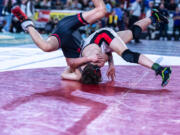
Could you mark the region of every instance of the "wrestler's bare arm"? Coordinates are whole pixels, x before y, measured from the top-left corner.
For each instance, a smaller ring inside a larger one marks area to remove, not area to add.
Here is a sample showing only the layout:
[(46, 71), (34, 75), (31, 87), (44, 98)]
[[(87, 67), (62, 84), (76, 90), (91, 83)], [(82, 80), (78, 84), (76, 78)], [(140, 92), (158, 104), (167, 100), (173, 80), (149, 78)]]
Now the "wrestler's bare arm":
[(79, 81), (81, 78), (81, 74), (79, 70), (77, 69), (76, 68), (73, 72), (70, 67), (67, 67), (65, 71), (61, 74), (61, 78), (63, 79), (72, 80)]
[(66, 61), (68, 65), (69, 66), (73, 69), (79, 68), (78, 67), (83, 65), (84, 64), (89, 63), (87, 62), (100, 63), (104, 60), (103, 55), (99, 55), (91, 53), (92, 54), (88, 56), (84, 56), (79, 58), (66, 58)]
[(107, 52), (108, 58), (108, 65), (111, 66), (111, 65), (114, 66), (114, 62), (112, 54), (112, 52), (108, 53)]
[(115, 76), (115, 70), (113, 57), (112, 52), (108, 53), (107, 52), (108, 58), (108, 63), (109, 67), (106, 74), (108, 78), (111, 78), (112, 82), (114, 80)]
[(91, 61), (92, 60), (87, 57), (81, 57), (79, 58), (66, 58), (66, 61), (68, 65), (69, 66), (73, 69), (75, 69), (80, 66), (86, 63)]

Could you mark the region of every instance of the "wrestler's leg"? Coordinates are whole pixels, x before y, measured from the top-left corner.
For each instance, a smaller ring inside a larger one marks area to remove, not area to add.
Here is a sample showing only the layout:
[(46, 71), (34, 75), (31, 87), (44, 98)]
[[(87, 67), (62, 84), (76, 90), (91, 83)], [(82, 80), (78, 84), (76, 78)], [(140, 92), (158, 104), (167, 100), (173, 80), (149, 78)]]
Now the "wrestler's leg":
[(125, 31), (121, 31), (117, 32), (118, 36), (122, 39), (125, 44), (129, 43), (133, 38), (132, 31), (130, 30), (123, 30)]
[(95, 8), (89, 11), (83, 12), (82, 15), (84, 19), (86, 22), (91, 24), (104, 17), (106, 13), (106, 8), (103, 0), (92, 0), (94, 4)]
[(142, 19), (134, 23), (136, 24), (133, 25), (136, 25), (140, 27), (141, 27), (142, 31), (146, 30), (147, 28), (152, 22), (151, 18), (145, 18), (143, 19)]
[(168, 82), (170, 78), (171, 71), (170, 67), (163, 67), (160, 65), (156, 63), (155, 63), (147, 57), (145, 55), (129, 50), (121, 38), (117, 37), (116, 37), (111, 41), (110, 46), (110, 48), (119, 55), (126, 61), (132, 63), (137, 63), (148, 68), (153, 69), (156, 73), (157, 75), (161, 75), (162, 79), (162, 84), (160, 85), (164, 86), (167, 85)]
[(142, 31), (146, 30), (146, 29), (152, 22), (150, 18), (145, 18), (141, 20), (140, 20), (134, 24), (132, 29), (130, 30), (121, 31), (117, 32), (117, 33), (124, 42), (125, 43), (126, 43), (130, 42), (133, 38), (135, 36), (139, 37), (140, 36)]
[[(126, 45), (121, 38), (117, 38), (115, 37), (110, 44), (110, 48), (119, 55), (123, 57), (123, 53), (127, 50), (129, 50)], [(129, 52), (134, 54), (132, 55), (134, 56), (138, 56), (133, 59), (135, 60), (131, 60), (128, 62), (137, 63), (146, 67), (151, 68), (152, 68), (153, 62), (154, 61), (152, 61), (148, 58), (142, 54), (138, 54), (134, 55), (135, 52)], [(126, 61), (128, 61), (127, 58)]]
[(49, 52), (57, 50), (59, 47), (59, 43), (56, 37), (54, 36), (47, 37), (49, 38), (46, 40), (42, 37), (40, 33), (33, 27), (28, 27), (28, 32), (30, 35), (35, 44), (42, 50), (46, 52)]
[(21, 23), (21, 27), (22, 27), (24, 31), (28, 32), (32, 38), (34, 42), (38, 47), (44, 51), (48, 52), (51, 51), (57, 50), (59, 48), (59, 44), (57, 39), (56, 38), (51, 36), (51, 37), (48, 38), (48, 40), (43, 39), (43, 38), (40, 34), (34, 27), (34, 25), (32, 21), (28, 19), (28, 18), (25, 13), (21, 10), (19, 6), (15, 6), (14, 8), (13, 6), (12, 12), (18, 19)]
[[(31, 36), (34, 42), (38, 47), (44, 51), (48, 52), (56, 50), (59, 48), (59, 43), (57, 38), (53, 36), (50, 36), (48, 39), (48, 40), (43, 39), (39, 32), (33, 27), (30, 26), (34, 25), (29, 21), (29, 22), (27, 21), (27, 23), (25, 27), (27, 27), (26, 30)], [(83, 19), (88, 23), (92, 23), (105, 16), (106, 10), (105, 5), (103, 1), (104, 0), (92, 0), (95, 6), (95, 8), (89, 11), (82, 13)], [(28, 19), (27, 18), (27, 17), (21, 10), (21, 9), (17, 7), (16, 10), (14, 7), (13, 11), (12, 11), (15, 16), (18, 17), (19, 20), (25, 24), (23, 21)]]
[(134, 23), (130, 30), (123, 31), (117, 32), (117, 33), (125, 43), (131, 42), (130, 41), (134, 38), (140, 38), (140, 37), (142, 33), (143, 30), (144, 32), (151, 23), (155, 23), (159, 25), (160, 23), (167, 24), (168, 24), (168, 18), (167, 20), (166, 16), (162, 15), (157, 9), (153, 9), (152, 15), (148, 18), (145, 18), (136, 22), (137, 23)]

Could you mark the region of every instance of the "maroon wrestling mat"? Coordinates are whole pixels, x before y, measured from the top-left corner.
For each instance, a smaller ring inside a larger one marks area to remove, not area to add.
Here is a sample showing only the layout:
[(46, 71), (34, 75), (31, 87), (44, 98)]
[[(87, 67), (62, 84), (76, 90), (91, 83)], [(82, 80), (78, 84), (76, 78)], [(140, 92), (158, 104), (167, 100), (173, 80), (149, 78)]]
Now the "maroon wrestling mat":
[(180, 67), (174, 66), (171, 80), (167, 87), (162, 88), (160, 85), (161, 83), (161, 78), (155, 76), (154, 72), (141, 66), (116, 66), (116, 78), (115, 82), (110, 82), (106, 77), (106, 72), (103, 72), (104, 81), (98, 85), (83, 85), (77, 82), (61, 80), (60, 75), (64, 68), (52, 68), (34, 69), (3, 72), (0, 73), (0, 135), (180, 135)]

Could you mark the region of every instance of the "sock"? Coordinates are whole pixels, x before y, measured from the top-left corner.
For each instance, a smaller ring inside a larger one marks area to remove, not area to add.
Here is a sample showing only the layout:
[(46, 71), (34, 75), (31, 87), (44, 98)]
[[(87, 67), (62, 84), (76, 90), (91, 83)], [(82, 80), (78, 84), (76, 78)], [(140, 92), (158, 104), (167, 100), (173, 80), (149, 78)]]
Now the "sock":
[(161, 75), (161, 72), (164, 68), (160, 65), (158, 63), (154, 63), (152, 67), (152, 68), (156, 73), (156, 75)]

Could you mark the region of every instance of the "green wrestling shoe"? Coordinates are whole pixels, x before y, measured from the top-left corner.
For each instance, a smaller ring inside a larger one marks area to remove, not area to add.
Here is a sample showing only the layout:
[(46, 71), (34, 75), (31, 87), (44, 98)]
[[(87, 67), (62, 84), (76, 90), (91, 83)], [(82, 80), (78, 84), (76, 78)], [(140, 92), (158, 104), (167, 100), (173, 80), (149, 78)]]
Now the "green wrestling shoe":
[(170, 79), (171, 72), (171, 68), (169, 67), (164, 67), (164, 69), (162, 70), (160, 74), (162, 78), (162, 82), (161, 86), (164, 87), (167, 85)]
[(163, 23), (168, 24), (169, 22), (166, 16), (162, 15), (157, 9), (152, 9), (152, 16), (156, 19), (156, 23)]

